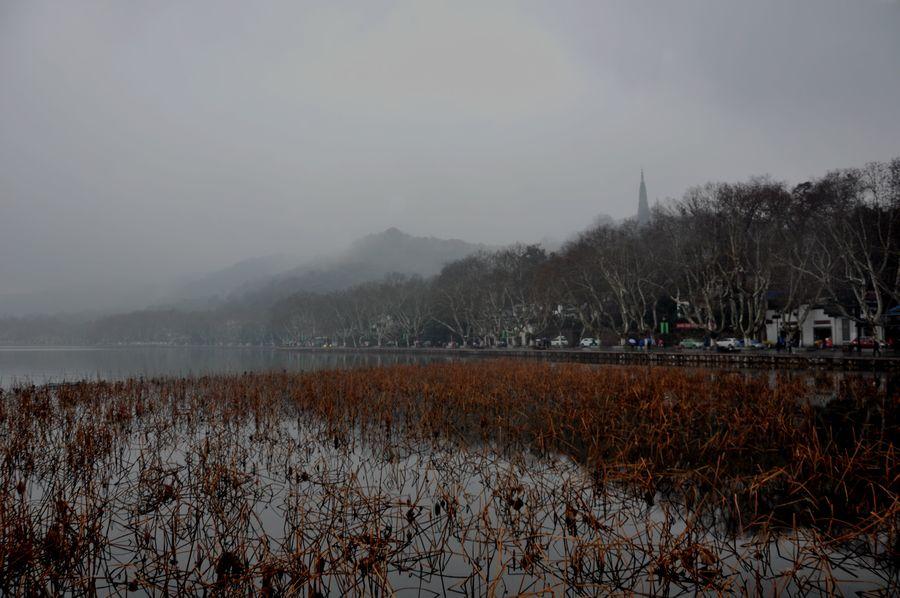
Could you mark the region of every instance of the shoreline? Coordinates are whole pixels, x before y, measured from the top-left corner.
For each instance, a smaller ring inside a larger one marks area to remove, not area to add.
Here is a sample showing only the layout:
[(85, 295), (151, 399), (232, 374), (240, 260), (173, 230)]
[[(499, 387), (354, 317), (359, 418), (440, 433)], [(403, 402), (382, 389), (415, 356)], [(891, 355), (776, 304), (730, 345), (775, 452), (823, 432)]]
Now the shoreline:
[(655, 349), (649, 351), (605, 349), (596, 350), (562, 349), (503, 349), (375, 347), (334, 347), (330, 348), (308, 347), (276, 347), (277, 350), (312, 354), (343, 353), (424, 355), (441, 355), (460, 357), (473, 357), (527, 359), (542, 361), (629, 365), (650, 365), (695, 367), (702, 366), (751, 368), (756, 369), (808, 369), (854, 371), (900, 371), (900, 356), (847, 355), (841, 352), (816, 351), (812, 352), (776, 353), (772, 351), (751, 351), (731, 353), (722, 353), (714, 351)]

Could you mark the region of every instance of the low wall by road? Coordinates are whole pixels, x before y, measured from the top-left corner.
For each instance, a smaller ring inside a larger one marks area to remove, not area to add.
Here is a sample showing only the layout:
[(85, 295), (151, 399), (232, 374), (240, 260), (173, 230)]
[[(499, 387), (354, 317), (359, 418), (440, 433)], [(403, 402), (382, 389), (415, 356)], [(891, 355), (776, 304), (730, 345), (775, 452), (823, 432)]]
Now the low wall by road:
[(826, 350), (806, 352), (778, 353), (771, 350), (745, 351), (726, 353), (703, 350), (654, 349), (647, 352), (639, 349), (609, 350), (549, 349), (545, 350), (523, 349), (463, 349), (390, 347), (346, 348), (307, 348), (283, 347), (284, 350), (303, 352), (335, 352), (436, 355), (468, 357), (532, 359), (536, 360), (604, 364), (630, 364), (684, 366), (702, 366), (777, 369), (819, 369), (861, 371), (883, 370), (900, 371), (900, 356), (876, 357), (869, 354), (858, 355)]

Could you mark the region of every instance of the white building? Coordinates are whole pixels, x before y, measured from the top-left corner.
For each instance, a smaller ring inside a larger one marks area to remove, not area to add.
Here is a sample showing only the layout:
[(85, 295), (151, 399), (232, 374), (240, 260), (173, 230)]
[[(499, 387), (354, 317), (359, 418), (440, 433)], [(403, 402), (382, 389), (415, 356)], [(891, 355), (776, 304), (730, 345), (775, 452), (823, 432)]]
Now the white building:
[[(861, 325), (859, 326), (851, 319), (829, 311), (821, 307), (811, 307), (807, 305), (802, 305), (797, 309), (782, 316), (777, 310), (767, 310), (765, 324), (766, 340), (773, 343), (786, 331), (793, 335), (799, 334), (800, 346), (811, 346), (818, 341), (824, 341), (829, 338), (834, 346), (848, 344), (859, 336), (869, 336)], [(883, 338), (882, 331), (878, 330), (878, 337)], [(802, 319), (802, 324), (798, 324)]]

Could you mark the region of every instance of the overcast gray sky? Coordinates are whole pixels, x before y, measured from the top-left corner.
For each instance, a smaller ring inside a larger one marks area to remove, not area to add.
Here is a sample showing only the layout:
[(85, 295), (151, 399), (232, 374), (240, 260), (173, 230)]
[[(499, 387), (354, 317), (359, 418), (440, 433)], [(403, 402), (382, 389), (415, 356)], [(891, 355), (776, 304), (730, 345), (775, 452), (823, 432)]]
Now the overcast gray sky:
[(765, 174), (794, 183), (833, 168), (900, 156), (900, 3), (888, 0), (487, 1), (163, 1), (88, 1), (0, 0), (0, 295), (72, 284), (130, 284), (218, 268), (247, 257), (274, 253), (323, 254), (367, 233), (395, 226), (411, 233), (494, 243), (561, 238), (587, 225), (599, 212), (622, 218), (635, 212), (640, 167), (645, 168), (650, 199), (679, 196), (692, 184)]

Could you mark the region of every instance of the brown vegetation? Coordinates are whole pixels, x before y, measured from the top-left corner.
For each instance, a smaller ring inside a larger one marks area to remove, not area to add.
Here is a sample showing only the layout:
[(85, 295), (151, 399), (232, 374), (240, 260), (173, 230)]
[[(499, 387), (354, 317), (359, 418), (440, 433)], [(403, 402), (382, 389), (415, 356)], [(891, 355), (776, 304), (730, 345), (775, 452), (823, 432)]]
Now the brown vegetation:
[(836, 401), (821, 402), (821, 382), (780, 376), (776, 380), (739, 373), (490, 361), (358, 370), (102, 382), (16, 389), (0, 397), (0, 592), (15, 594), (75, 592), (258, 592), (263, 594), (442, 593), (644, 592), (843, 592), (854, 588), (897, 590), (900, 553), (900, 485), (895, 444), (900, 432), (900, 397), (877, 380), (849, 378), (838, 385)]

